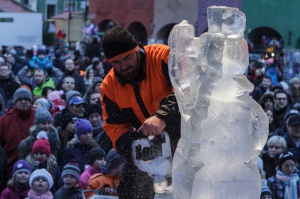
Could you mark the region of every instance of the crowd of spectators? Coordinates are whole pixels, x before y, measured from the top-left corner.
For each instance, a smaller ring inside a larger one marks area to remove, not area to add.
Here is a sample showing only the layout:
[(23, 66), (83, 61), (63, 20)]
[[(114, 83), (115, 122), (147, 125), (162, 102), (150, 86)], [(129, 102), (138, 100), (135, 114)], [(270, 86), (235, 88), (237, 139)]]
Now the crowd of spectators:
[[(12, 48), (3, 48), (0, 52), (0, 189), (0, 198), (44, 198), (82, 198), (82, 190), (97, 190), (103, 194), (118, 195), (116, 190), (122, 169), (126, 161), (123, 157), (114, 151), (110, 140), (103, 129), (102, 108), (100, 101), (100, 85), (109, 70), (109, 65), (100, 57), (100, 53), (94, 55), (92, 48), (88, 54), (81, 55), (79, 51), (74, 52), (57, 50), (53, 57), (46, 48), (33, 50), (31, 55), (21, 56), (17, 49)], [(91, 197), (97, 192), (87, 192), (86, 199)]]
[(276, 78), (272, 78), (266, 71), (268, 71), (268, 65), (263, 73), (256, 63), (252, 61), (249, 65), (249, 69), (248, 78), (254, 85), (253, 92), (250, 94), (254, 100), (258, 102), (268, 117), (269, 121), (269, 132), (268, 139), (263, 149), (260, 154), (258, 162), (262, 178), (262, 193), (261, 198), (274, 198), (278, 199), (295, 198), (300, 198), (300, 192), (299, 170), (300, 162), (300, 91), (300, 79), (296, 76), (286, 82), (281, 80), (283, 79), (280, 72), (276, 73)]

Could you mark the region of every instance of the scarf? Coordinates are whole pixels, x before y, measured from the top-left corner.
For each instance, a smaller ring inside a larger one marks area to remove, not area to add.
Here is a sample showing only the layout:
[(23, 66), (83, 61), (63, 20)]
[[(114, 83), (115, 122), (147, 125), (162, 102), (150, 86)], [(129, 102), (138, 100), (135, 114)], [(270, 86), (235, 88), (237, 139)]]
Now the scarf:
[(52, 193), (48, 190), (45, 194), (39, 195), (33, 190), (31, 189), (28, 193), (28, 198), (31, 199), (53, 199), (53, 197)]
[(291, 175), (287, 175), (282, 172), (283, 171), (277, 170), (276, 178), (278, 179), (285, 184), (285, 190), (284, 199), (296, 199), (298, 198), (297, 189), (297, 181), (299, 181), (299, 177), (297, 173), (295, 173)]

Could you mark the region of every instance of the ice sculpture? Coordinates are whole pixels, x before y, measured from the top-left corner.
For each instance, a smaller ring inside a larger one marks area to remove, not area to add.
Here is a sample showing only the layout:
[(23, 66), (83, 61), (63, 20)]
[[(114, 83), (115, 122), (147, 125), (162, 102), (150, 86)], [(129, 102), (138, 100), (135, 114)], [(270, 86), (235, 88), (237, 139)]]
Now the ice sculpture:
[(243, 35), (245, 28), (245, 15), (236, 8), (213, 6), (208, 8), (208, 32), (203, 34), (199, 37), (194, 37), (194, 30), (193, 26), (184, 21), (172, 29), (168, 42), (170, 47), (169, 66), (169, 72), (182, 117), (181, 122), (181, 137), (174, 156), (172, 168), (172, 176), (174, 199), (218, 199), (222, 198), (231, 199), (255, 199), (260, 197), (261, 180), (256, 163), (257, 158), (267, 139), (268, 131), (268, 119), (265, 113), (261, 108), (249, 95), (253, 87), (243, 74), (248, 64), (248, 47)]

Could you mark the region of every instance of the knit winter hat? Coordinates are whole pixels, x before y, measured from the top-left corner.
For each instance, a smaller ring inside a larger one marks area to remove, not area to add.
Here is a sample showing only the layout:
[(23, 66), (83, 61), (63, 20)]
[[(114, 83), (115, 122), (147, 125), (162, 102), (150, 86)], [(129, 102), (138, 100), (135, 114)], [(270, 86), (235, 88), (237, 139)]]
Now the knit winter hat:
[(66, 91), (65, 97), (66, 95), (65, 99), (66, 97), (66, 104), (69, 104), (69, 100), (73, 97), (75, 96), (79, 96), (82, 97), (82, 96), (78, 91), (72, 90), (67, 92)]
[(74, 163), (70, 163), (66, 164), (63, 168), (62, 173), (62, 178), (66, 175), (68, 174), (73, 176), (76, 177), (76, 178), (79, 183), (80, 180), (80, 176), (81, 172), (78, 164)]
[(122, 164), (125, 164), (126, 163), (126, 159), (123, 156), (118, 153), (113, 149), (111, 149), (108, 154), (106, 158), (106, 164), (108, 167), (110, 171), (111, 171), (117, 168)]
[(47, 108), (44, 107), (38, 107), (35, 112), (35, 124), (38, 124), (46, 122), (52, 122), (52, 117), (49, 111), (45, 109)]
[(48, 111), (49, 110), (53, 107), (52, 106), (51, 102), (47, 99), (44, 98), (40, 98), (35, 101), (36, 102), (37, 102), (41, 104), (43, 106), (41, 107), (45, 107)]
[(93, 132), (93, 128), (89, 120), (85, 119), (79, 119), (76, 121), (75, 128), (76, 134), (78, 138), (82, 135), (88, 133), (88, 132), (92, 133)]
[(91, 104), (87, 107), (86, 112), (88, 118), (92, 113), (99, 113), (102, 118), (102, 106), (99, 104)]
[(272, 196), (272, 192), (271, 191), (267, 185), (263, 185), (261, 191), (261, 197), (266, 196), (264, 195), (268, 195)]
[(14, 164), (13, 169), (13, 178), (17, 173), (22, 172), (24, 171), (30, 174), (29, 175), (31, 174), (31, 168), (29, 164), (24, 160), (19, 160)]
[(49, 187), (48, 188), (49, 191), (53, 185), (53, 179), (51, 175), (46, 169), (42, 168), (43, 169), (38, 169), (33, 172), (30, 177), (29, 184), (32, 189), (33, 181), (37, 178), (42, 177), (46, 179), (48, 183)]
[(102, 45), (103, 51), (109, 63), (110, 63), (120, 58), (125, 57), (135, 52), (139, 51), (139, 47), (137, 42), (133, 37), (131, 33), (120, 27), (115, 26), (105, 31), (104, 35), (102, 39)]
[(87, 157), (87, 162), (89, 165), (93, 165), (96, 160), (104, 158), (104, 160), (106, 155), (103, 149), (99, 147), (94, 147), (96, 148), (93, 148), (88, 152)]
[(66, 129), (67, 126), (70, 122), (78, 120), (77, 119), (77, 118), (73, 113), (69, 112), (62, 114), (61, 117), (61, 127), (63, 130)]
[(47, 157), (49, 157), (51, 153), (50, 146), (50, 144), (48, 140), (44, 138), (43, 138), (36, 140), (33, 145), (32, 150), (32, 154), (39, 153), (37, 152), (43, 153), (47, 155)]
[(24, 88), (18, 88), (15, 92), (13, 96), (13, 103), (16, 103), (17, 100), (22, 99), (27, 99), (31, 101), (32, 101), (32, 95), (28, 89)]
[(279, 155), (278, 166), (279, 170), (283, 171), (282, 170), (282, 167), (283, 163), (287, 160), (294, 160), (292, 161), (296, 162), (294, 157), (293, 153), (289, 152), (284, 152)]

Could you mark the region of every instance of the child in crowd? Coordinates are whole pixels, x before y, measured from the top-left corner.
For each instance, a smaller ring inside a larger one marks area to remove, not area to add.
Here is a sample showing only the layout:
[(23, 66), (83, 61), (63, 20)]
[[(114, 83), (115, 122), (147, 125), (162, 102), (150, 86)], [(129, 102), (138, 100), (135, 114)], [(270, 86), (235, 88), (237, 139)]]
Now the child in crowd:
[(106, 168), (106, 163), (105, 158), (106, 154), (105, 154), (104, 150), (99, 147), (97, 147), (90, 150), (87, 155), (88, 167), (81, 175), (80, 177), (80, 181), (81, 181), (84, 188), (88, 185), (88, 181), (93, 174), (102, 172), (101, 173), (105, 172)]
[[(109, 173), (97, 173), (90, 177), (86, 190), (96, 190), (96, 189), (102, 192), (101, 194), (105, 194), (109, 195), (118, 196), (117, 190), (122, 172), (124, 166), (126, 162), (125, 158), (119, 154), (113, 149), (111, 149), (106, 158), (107, 165), (108, 167)], [(85, 198), (90, 198), (96, 193), (92, 192), (87, 192), (89, 193), (85, 193)], [(129, 190), (127, 191), (131, 191), (133, 190)]]
[(32, 148), (32, 152), (31, 154), (27, 156), (26, 161), (30, 164), (33, 171), (37, 169), (45, 168), (51, 175), (54, 181), (54, 184), (51, 189), (51, 193), (55, 193), (63, 184), (61, 177), (61, 173), (59, 168), (57, 164), (55, 156), (51, 154), (49, 141), (46, 139), (42, 138), (35, 141)]
[(53, 185), (53, 180), (51, 174), (45, 169), (38, 169), (33, 172), (30, 177), (30, 186), (31, 188), (29, 192), (28, 193), (28, 198), (25, 199), (53, 199), (53, 196), (50, 190)]
[(88, 120), (84, 119), (78, 119), (75, 125), (75, 129), (76, 133), (73, 139), (67, 143), (67, 146), (63, 153), (63, 157), (61, 162), (64, 167), (65, 163), (72, 162), (76, 162), (79, 166), (81, 173), (85, 170), (84, 169), (85, 165), (87, 165), (87, 155), (89, 151), (90, 150), (95, 147), (100, 147), (92, 137), (93, 128), (91, 124)]
[(264, 185), (263, 184), (261, 192), (261, 196), (260, 199), (272, 199), (273, 197), (272, 198), (272, 193), (269, 188), (268, 186)]
[(26, 198), (28, 193), (30, 189), (29, 184), (29, 178), (31, 173), (31, 169), (29, 165), (26, 161), (22, 160), (19, 160), (14, 164), (13, 169), (13, 175), (11, 179), (9, 180), (7, 184), (7, 188), (2, 191), (0, 198), (3, 199), (21, 199)]
[(32, 69), (39, 68), (45, 71), (45, 72), (52, 69), (53, 65), (51, 61), (47, 55), (44, 49), (40, 49), (37, 51), (37, 55), (32, 57), (33, 58), (29, 61), (28, 66)]
[(62, 176), (64, 184), (64, 186), (57, 191), (54, 196), (54, 199), (69, 199), (73, 198), (80, 199), (82, 198), (82, 191), (84, 190), (80, 184), (80, 170), (77, 164), (73, 163), (69, 163), (65, 165), (62, 171)]

